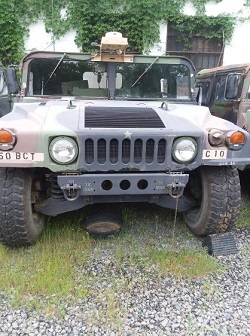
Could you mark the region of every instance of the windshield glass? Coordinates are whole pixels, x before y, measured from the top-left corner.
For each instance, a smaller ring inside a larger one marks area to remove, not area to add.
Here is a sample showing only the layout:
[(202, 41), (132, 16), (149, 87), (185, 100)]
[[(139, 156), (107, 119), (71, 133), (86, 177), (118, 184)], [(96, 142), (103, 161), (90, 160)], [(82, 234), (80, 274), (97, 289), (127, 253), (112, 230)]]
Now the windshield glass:
[(29, 79), (27, 85), (27, 95), (72, 96), (78, 97), (105, 98), (109, 97), (109, 90), (115, 91), (115, 99), (160, 99), (164, 98), (175, 99), (190, 99), (190, 75), (189, 70), (186, 66), (181, 64), (175, 65), (168, 64), (142, 63), (114, 63), (72, 60), (61, 58), (46, 59), (46, 58), (32, 60), (29, 67)]
[(121, 89), (117, 91), (116, 96), (126, 98), (132, 97), (137, 98), (144, 98), (148, 99), (153, 98), (162, 98), (189, 99), (190, 93), (190, 76), (188, 68), (183, 65), (155, 64), (135, 64), (123, 63), (117, 65), (117, 73), (122, 75), (122, 84)]

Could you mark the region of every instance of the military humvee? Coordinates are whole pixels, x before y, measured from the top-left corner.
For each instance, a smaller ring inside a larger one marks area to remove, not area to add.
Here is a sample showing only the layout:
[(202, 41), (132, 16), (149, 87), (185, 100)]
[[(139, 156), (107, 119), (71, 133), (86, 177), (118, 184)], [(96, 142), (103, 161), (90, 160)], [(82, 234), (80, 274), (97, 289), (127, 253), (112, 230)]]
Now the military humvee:
[[(211, 115), (207, 107), (198, 106), (193, 100), (193, 92), (195, 68), (188, 59), (181, 57), (135, 55), (126, 53), (127, 41), (120, 33), (110, 32), (102, 38), (99, 51), (95, 55), (84, 53), (33, 52), (23, 59), (20, 97), (13, 110), (0, 119), (0, 240), (8, 246), (22, 246), (34, 243), (42, 230), (46, 216), (52, 216), (79, 209), (94, 203), (139, 202), (152, 203), (183, 213), (187, 224), (194, 233), (201, 236), (229, 230), (235, 225), (240, 208), (240, 185), (236, 165), (249, 165), (250, 135), (234, 124)], [(112, 225), (91, 225), (92, 232), (112, 232)]]
[(246, 130), (250, 131), (250, 63), (248, 64), (242, 64), (222, 66), (215, 68), (201, 70), (196, 76), (196, 85), (199, 90), (197, 99), (201, 105), (209, 107), (212, 114), (230, 121), (236, 124)]

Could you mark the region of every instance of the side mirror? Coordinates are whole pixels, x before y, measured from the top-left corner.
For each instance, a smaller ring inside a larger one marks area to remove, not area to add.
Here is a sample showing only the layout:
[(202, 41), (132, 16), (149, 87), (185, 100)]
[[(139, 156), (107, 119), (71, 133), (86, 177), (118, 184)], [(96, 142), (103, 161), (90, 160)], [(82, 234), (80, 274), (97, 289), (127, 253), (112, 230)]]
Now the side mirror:
[(239, 82), (240, 82), (240, 74), (230, 74), (227, 76), (226, 83), (225, 98), (228, 99), (235, 99), (237, 98)]
[(6, 71), (6, 75), (8, 88), (10, 94), (17, 94), (19, 91), (19, 83), (18, 83), (16, 71), (14, 67), (8, 67)]
[(206, 92), (204, 88), (202, 87), (205, 85), (201, 83), (197, 83), (194, 90), (194, 95), (195, 101), (196, 101), (198, 105), (203, 106), (203, 105), (207, 106), (206, 103), (207, 103), (206, 100), (206, 96), (204, 96), (205, 92)]

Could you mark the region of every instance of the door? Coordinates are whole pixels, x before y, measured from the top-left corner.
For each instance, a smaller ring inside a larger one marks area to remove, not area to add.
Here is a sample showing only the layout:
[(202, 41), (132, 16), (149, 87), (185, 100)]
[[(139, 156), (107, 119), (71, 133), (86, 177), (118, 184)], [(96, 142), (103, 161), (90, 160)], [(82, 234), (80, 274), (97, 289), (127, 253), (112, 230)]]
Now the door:
[(237, 114), (239, 102), (237, 100), (231, 99), (227, 99), (226, 96), (227, 74), (220, 74), (215, 77), (213, 91), (211, 95), (210, 108), (211, 113), (216, 116), (227, 120), (236, 124), (237, 124)]
[(11, 102), (9, 96), (7, 83), (4, 69), (3, 68), (1, 69), (0, 67), (0, 117), (1, 117), (10, 112), (11, 108)]

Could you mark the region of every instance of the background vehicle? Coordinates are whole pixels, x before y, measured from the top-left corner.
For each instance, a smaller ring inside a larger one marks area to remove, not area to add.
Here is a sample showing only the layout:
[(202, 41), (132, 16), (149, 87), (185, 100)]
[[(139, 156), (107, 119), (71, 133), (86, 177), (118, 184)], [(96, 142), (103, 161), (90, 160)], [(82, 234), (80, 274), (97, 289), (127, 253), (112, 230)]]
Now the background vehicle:
[[(102, 39), (99, 52), (95, 55), (80, 53), (34, 52), (25, 57), (22, 64), (22, 84), (20, 102), (15, 104), (13, 110), (0, 119), (0, 237), (2, 242), (10, 246), (20, 246), (34, 243), (43, 228), (45, 217), (80, 209), (89, 204), (125, 202), (148, 202), (183, 212), (188, 225), (195, 234), (203, 236), (211, 233), (224, 232), (233, 227), (239, 214), (240, 200), (240, 184), (236, 166), (249, 164), (250, 135), (239, 127), (225, 120), (211, 116), (208, 108), (193, 103), (194, 67), (188, 59), (180, 57), (133, 55), (126, 54), (127, 40), (119, 33), (107, 33)], [(94, 232), (112, 232), (112, 227), (95, 225), (90, 229)]]
[(215, 68), (202, 70), (196, 75), (196, 86), (201, 89), (197, 100), (200, 100), (201, 105), (208, 106), (212, 114), (230, 121), (249, 131), (250, 129), (250, 73), (250, 63), (248, 64), (242, 64), (223, 66)]
[(19, 85), (18, 84), (16, 75), (14, 67), (10, 67), (6, 70), (2, 63), (0, 63), (0, 117), (11, 111), (12, 107), (12, 103), (11, 94), (15, 94), (18, 93), (19, 89)]

